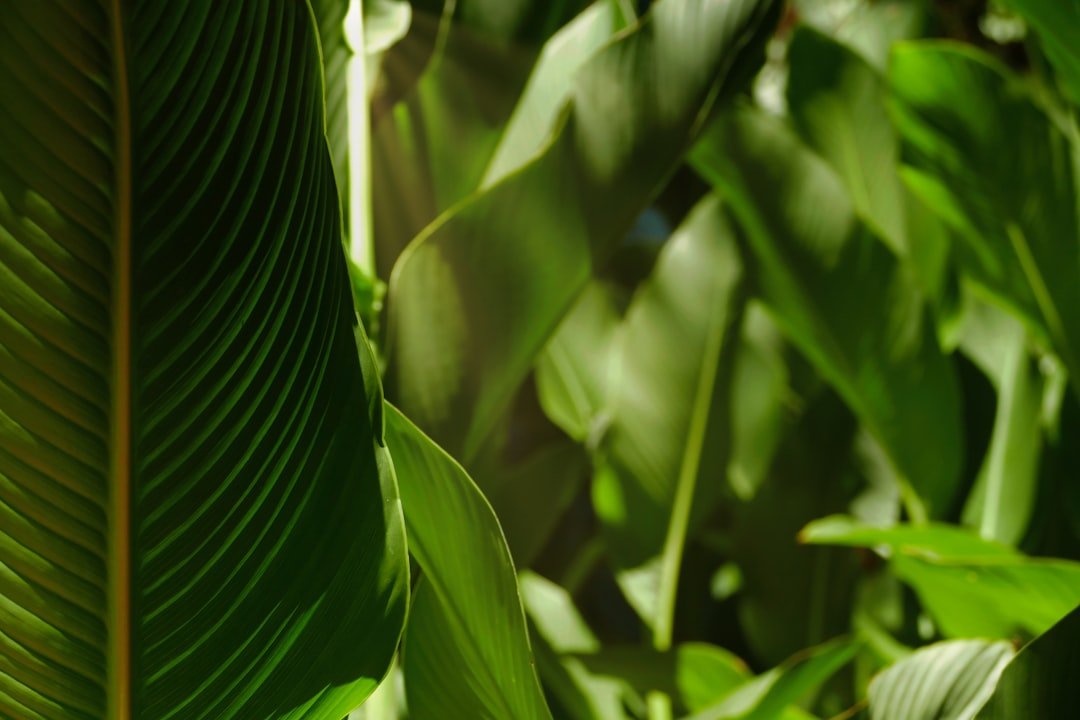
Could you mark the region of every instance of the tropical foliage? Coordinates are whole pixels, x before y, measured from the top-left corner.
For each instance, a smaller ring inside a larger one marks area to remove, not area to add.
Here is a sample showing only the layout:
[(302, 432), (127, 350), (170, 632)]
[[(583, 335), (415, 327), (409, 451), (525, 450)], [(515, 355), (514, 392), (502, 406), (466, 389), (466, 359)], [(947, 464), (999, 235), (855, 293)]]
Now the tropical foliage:
[(1056, 719), (1073, 717), (1080, 694), (1080, 256), (1080, 0), (273, 0), (12, 0), (0, 3), (0, 718), (7, 720), (403, 720)]

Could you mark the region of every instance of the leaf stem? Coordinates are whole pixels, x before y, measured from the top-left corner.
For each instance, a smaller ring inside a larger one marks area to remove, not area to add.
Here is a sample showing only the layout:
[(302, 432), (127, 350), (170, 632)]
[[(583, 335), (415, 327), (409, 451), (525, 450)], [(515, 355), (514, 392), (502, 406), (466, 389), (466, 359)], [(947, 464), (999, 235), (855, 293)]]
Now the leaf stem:
[(131, 525), (131, 443), (132, 407), (131, 378), (132, 341), (132, 157), (130, 80), (128, 74), (123, 5), (121, 0), (112, 0), (110, 5), (115, 113), (114, 222), (112, 321), (112, 355), (111, 389), (108, 560), (108, 647), (106, 709), (108, 717), (114, 720), (129, 720), (132, 715), (132, 656), (131, 596), (132, 592)]

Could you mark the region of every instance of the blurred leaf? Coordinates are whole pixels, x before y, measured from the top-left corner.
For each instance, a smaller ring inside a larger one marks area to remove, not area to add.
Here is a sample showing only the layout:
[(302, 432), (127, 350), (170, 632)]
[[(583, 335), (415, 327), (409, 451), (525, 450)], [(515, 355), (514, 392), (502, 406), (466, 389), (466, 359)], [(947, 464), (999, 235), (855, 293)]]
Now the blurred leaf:
[(745, 683), (730, 693), (720, 702), (691, 716), (686, 720), (771, 720), (781, 716), (786, 708), (817, 689), (837, 672), (855, 656), (858, 646), (846, 640), (839, 639), (804, 650), (781, 665)]
[(652, 691), (661, 691), (676, 701), (676, 710), (694, 712), (717, 702), (737, 687), (743, 684), (750, 676), (744, 662), (726, 650), (706, 643), (681, 643), (665, 653), (641, 646), (607, 645), (594, 652), (575, 655), (591, 673), (601, 676), (611, 676), (625, 680), (643, 697)]
[(1046, 719), (1071, 717), (1080, 703), (1080, 686), (1075, 682), (1080, 672), (1080, 608), (1077, 608), (1035, 640), (1030, 643), (1007, 665), (998, 682), (994, 694), (978, 716), (979, 720), (1012, 720), (1019, 718)]
[(482, 187), (489, 187), (525, 163), (541, 150), (556, 128), (558, 117), (573, 90), (578, 71), (623, 26), (615, 3), (608, 0), (599, 0), (554, 35), (545, 45), (485, 172)]
[(532, 572), (526, 571), (520, 575), (521, 590), (527, 612), (536, 629), (537, 664), (545, 687), (573, 720), (622, 720), (626, 717), (622, 704), (623, 683), (594, 675), (588, 671), (582, 661), (574, 657), (573, 653), (595, 652), (601, 648), (600, 643), (579, 613), (571, 597), (562, 587)]
[(868, 221), (897, 254), (905, 253), (907, 244), (902, 189), (899, 174), (899, 142), (883, 103), (888, 93), (884, 79), (852, 51), (822, 35), (806, 28), (798, 28), (789, 48), (791, 71), (788, 87), (788, 103), (795, 126), (808, 145), (816, 150), (837, 174), (849, 192), (855, 210)]
[(943, 226), (918, 197), (902, 184), (899, 171), (900, 141), (885, 107), (889, 89), (883, 76), (853, 51), (818, 33), (804, 28), (797, 31), (789, 49), (791, 74), (788, 86), (788, 102), (795, 127), (807, 143), (832, 167), (846, 187), (856, 211), (900, 258), (911, 264), (929, 301), (946, 314), (942, 319), (951, 322), (946, 294), (946, 274), (951, 242)]
[(490, 505), (462, 468), (389, 403), (386, 407), (387, 443), (392, 452), (399, 481), (410, 551), (425, 575), (414, 595), (404, 641), (403, 670), (411, 719), (444, 718), (448, 707), (463, 716), (496, 720), (511, 718), (550, 720), (550, 715), (536, 676), (514, 566), (502, 532)]
[(1057, 70), (1068, 95), (1073, 102), (1080, 105), (1080, 0), (1002, 0), (1004, 5), (1019, 14), (1038, 34), (1044, 51)]
[(838, 392), (885, 447), (893, 463), (937, 515), (946, 512), (953, 498), (959, 473), (962, 436), (957, 385), (951, 365), (940, 352), (917, 288), (895, 257), (854, 215), (854, 209), (839, 181), (824, 162), (812, 155), (778, 120), (741, 106), (716, 123), (694, 153), (694, 165), (723, 192), (740, 224), (756, 262), (755, 271), (762, 298), (788, 336)]
[(852, 48), (881, 72), (886, 68), (890, 48), (896, 41), (917, 37), (929, 30), (927, 0), (793, 0), (793, 4), (803, 22)]
[(676, 168), (703, 115), (720, 92), (731, 92), (730, 78), (743, 76), (760, 58), (760, 39), (777, 5), (770, 0), (733, 0), (719, 4), (700, 0), (672, 0), (659, 4), (630, 32), (621, 35), (582, 67), (571, 94), (571, 107), (554, 138), (535, 160), (432, 224), (412, 245), (396, 268), (390, 283), (391, 384), (404, 408), (451, 451), (468, 459), (476, 450), (564, 314), (587, 283), (592, 267), (607, 257), (655, 195), (661, 182)]
[(502, 482), (489, 489), (490, 500), (504, 532), (517, 567), (528, 567), (554, 531), (563, 514), (578, 494), (591, 469), (588, 454), (579, 446), (567, 440), (545, 446), (525, 459), (503, 469)]
[(611, 387), (617, 384), (618, 339), (621, 328), (621, 317), (612, 288), (600, 281), (593, 281), (587, 285), (574, 306), (563, 320), (538, 359), (536, 369), (537, 389), (542, 406), (548, 417), (574, 439), (582, 443), (598, 438), (609, 418)]
[(835, 394), (826, 391), (798, 401), (808, 403), (787, 430), (764, 482), (751, 501), (733, 506), (730, 558), (742, 570), (743, 586), (736, 600), (740, 631), (759, 662), (775, 664), (802, 648), (849, 630), (857, 567), (844, 552), (835, 548), (807, 547), (797, 543), (797, 533), (809, 520), (846, 509), (859, 487), (851, 463), (853, 417)]
[(894, 573), (914, 588), (923, 604), (947, 637), (1011, 638), (1018, 632), (1036, 635), (1044, 631), (1080, 602), (1080, 562), (1028, 557), (1003, 545), (984, 540), (969, 531), (947, 525), (899, 526), (892, 528), (872, 528), (843, 517), (831, 517), (809, 524), (800, 535), (803, 542), (872, 548), (888, 560)]
[(312, 0), (311, 4), (317, 18), (324, 69), (324, 81), (326, 112), (326, 134), (332, 156), (334, 172), (344, 217), (343, 226), (348, 229), (349, 196), (348, 149), (349, 140), (348, 115), (348, 78), (347, 68), (352, 52), (346, 40), (345, 19), (351, 0)]
[(363, 31), (363, 45), (365, 54), (369, 56), (377, 56), (384, 52), (400, 40), (407, 34), (412, 19), (412, 8), (408, 1), (402, 0), (352, 0), (359, 3), (362, 9)]
[[(628, 308), (620, 337), (621, 357), (618, 383), (614, 386), (610, 425), (602, 450), (611, 471), (598, 477), (594, 503), (598, 515), (610, 533), (612, 553), (621, 573), (659, 572), (662, 578), (677, 578), (686, 533), (712, 509), (725, 485), (730, 438), (730, 385), (744, 298), (740, 260), (730, 228), (717, 198), (709, 197), (699, 203), (661, 251), (652, 276), (641, 287)], [(628, 599), (652, 628), (662, 624), (669, 600), (660, 594), (674, 591), (661, 584), (644, 586), (631, 581)], [(648, 563), (664, 551), (662, 563)], [(678, 547), (670, 552), (666, 549), (672, 542)]]
[(1042, 340), (1051, 342), (1074, 377), (1080, 377), (1080, 294), (1080, 237), (1077, 230), (1077, 197), (1070, 150), (1065, 139), (1033, 103), (1022, 80), (990, 59), (965, 47), (924, 43), (901, 45), (894, 51), (891, 78), (897, 100), (895, 117), (905, 142), (905, 158), (913, 167), (904, 175), (910, 184), (961, 237), (958, 250), (965, 272), (1002, 302), (1020, 314)]
[[(890, 667), (874, 678), (869, 689), (869, 708), (871, 720), (972, 720), (992, 693), (1002, 671), (1015, 652), (1009, 643), (978, 640), (956, 640), (931, 645), (921, 649)], [(1026, 712), (1009, 717), (1034, 717)]]
[(1027, 333), (1018, 321), (1012, 320), (1005, 332), (995, 337), (995, 343), (1004, 345), (999, 354), (1003, 365), (995, 383), (998, 389), (998, 404), (991, 444), (973, 490), (968, 498), (963, 515), (964, 523), (978, 528), (983, 537), (1016, 546), (1024, 536), (1034, 508), (1042, 443), (1041, 418), (1043, 407), (1043, 379), (1036, 360), (1029, 351)]
[(476, 191), (536, 57), (528, 46), (507, 46), (495, 39), (461, 27), (451, 31), (440, 58), (428, 67), (413, 89), (374, 123), (371, 132), (371, 157), (373, 221), (378, 275), (389, 277), (404, 247), (438, 216)]
[(791, 394), (784, 352), (786, 348), (779, 329), (763, 307), (758, 302), (750, 302), (746, 308), (736, 353), (731, 404), (731, 452), (728, 467), (728, 484), (743, 501), (752, 498), (764, 481), (783, 436)]

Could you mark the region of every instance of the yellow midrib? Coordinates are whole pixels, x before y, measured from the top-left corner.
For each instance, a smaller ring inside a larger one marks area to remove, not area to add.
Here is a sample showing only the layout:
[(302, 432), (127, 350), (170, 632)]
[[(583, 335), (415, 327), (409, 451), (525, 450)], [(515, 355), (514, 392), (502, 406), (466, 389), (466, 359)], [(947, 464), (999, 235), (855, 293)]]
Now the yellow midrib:
[(113, 257), (113, 292), (111, 304), (112, 351), (108, 525), (108, 632), (107, 717), (111, 720), (130, 720), (132, 664), (131, 653), (131, 413), (131, 284), (132, 184), (131, 109), (122, 0), (110, 0), (115, 114), (114, 221), (115, 243)]

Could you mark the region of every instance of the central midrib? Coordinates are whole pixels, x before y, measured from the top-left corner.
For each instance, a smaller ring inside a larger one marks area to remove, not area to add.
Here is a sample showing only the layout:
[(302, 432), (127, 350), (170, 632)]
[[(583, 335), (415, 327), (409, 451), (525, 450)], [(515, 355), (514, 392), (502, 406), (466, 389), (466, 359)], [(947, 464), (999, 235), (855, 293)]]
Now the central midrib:
[(111, 45), (113, 53), (114, 124), (114, 233), (112, 294), (111, 298), (112, 360), (110, 391), (110, 467), (108, 479), (108, 631), (106, 709), (109, 720), (128, 720), (132, 717), (131, 528), (131, 434), (132, 394), (131, 390), (132, 182), (131, 108), (123, 4), (123, 0), (110, 0)]

